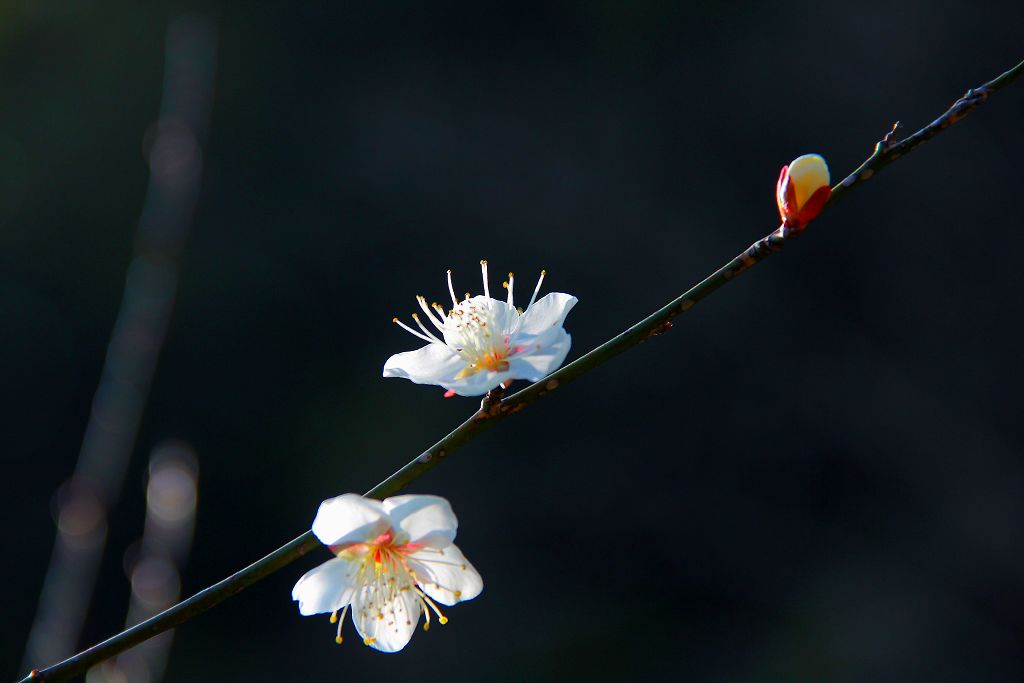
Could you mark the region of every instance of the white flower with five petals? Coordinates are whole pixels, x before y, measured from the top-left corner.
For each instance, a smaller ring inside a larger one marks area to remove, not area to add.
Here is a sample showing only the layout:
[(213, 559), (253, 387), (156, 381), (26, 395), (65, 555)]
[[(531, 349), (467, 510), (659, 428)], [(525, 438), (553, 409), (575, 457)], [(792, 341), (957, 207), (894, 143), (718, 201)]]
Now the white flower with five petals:
[(476, 597), (482, 590), (482, 578), (453, 543), (457, 528), (457, 520), (447, 499), (427, 495), (403, 495), (379, 501), (354, 494), (346, 494), (322, 502), (311, 530), (337, 556), (303, 575), (293, 588), (292, 597), (298, 602), (301, 615), (332, 613), (331, 621), (338, 624), (336, 642), (342, 643), (341, 631), (347, 613), (351, 610), (354, 624), (365, 644), (383, 652), (397, 652), (409, 642), (422, 613), (426, 618), (424, 631), (430, 626), (432, 612), (441, 624), (448, 622), (436, 603), (451, 605)]
[(408, 378), (415, 383), (441, 385), (450, 394), (469, 396), (481, 395), (506, 382), (516, 379), (537, 381), (559, 367), (570, 350), (571, 337), (563, 328), (565, 318), (577, 301), (575, 296), (554, 291), (537, 300), (537, 296), (546, 273), (542, 272), (526, 310), (516, 309), (513, 298), (514, 275), (509, 273), (508, 281), (502, 284), (508, 292), (505, 302), (490, 297), (486, 260), (481, 262), (484, 295), (471, 296), (468, 292), (461, 301), (456, 297), (449, 269), (448, 285), (453, 307), (447, 311), (436, 302), (428, 306), (424, 297), (418, 295), (417, 302), (436, 332), (428, 328), (416, 313), (412, 315), (419, 332), (395, 318), (393, 322), (429, 344), (417, 350), (393, 355), (384, 365), (383, 376)]

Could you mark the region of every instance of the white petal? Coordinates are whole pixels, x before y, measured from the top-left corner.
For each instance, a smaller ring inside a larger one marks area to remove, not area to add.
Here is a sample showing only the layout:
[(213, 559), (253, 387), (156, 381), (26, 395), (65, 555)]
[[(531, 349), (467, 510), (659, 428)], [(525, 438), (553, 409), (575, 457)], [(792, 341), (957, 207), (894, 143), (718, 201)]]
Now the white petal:
[(561, 328), (550, 328), (548, 332), (532, 339), (524, 350), (509, 359), (510, 366), (509, 370), (515, 377), (535, 381), (540, 379), (557, 369), (564, 361), (571, 347), (571, 336)]
[(441, 385), (446, 389), (453, 391), (461, 396), (477, 396), (482, 395), (493, 389), (506, 380), (515, 378), (514, 373), (507, 371), (503, 372), (481, 371), (458, 380), (454, 379), (444, 381)]
[(442, 548), (451, 544), (457, 533), (457, 520), (448, 501), (441, 497), (429, 495), (404, 495), (384, 499), (383, 504), (391, 519), (393, 528), (397, 531), (404, 531), (409, 537), (408, 542), (421, 544), (435, 548)]
[(354, 592), (352, 580), (358, 570), (358, 564), (335, 557), (309, 571), (300, 578), (292, 589), (292, 598), (299, 602), (300, 613), (305, 616), (336, 611), (351, 602)]
[(422, 609), (422, 602), (413, 588), (409, 586), (402, 590), (398, 590), (395, 598), (384, 604), (380, 610), (371, 604), (369, 598), (371, 594), (367, 589), (358, 594), (353, 604), (353, 620), (357, 630), (367, 644), (377, 650), (388, 653), (400, 651), (410, 640), (417, 626)]
[(562, 326), (568, 313), (577, 302), (577, 298), (568, 294), (557, 292), (551, 292), (535, 302), (521, 317), (519, 331), (532, 335), (539, 335), (549, 328)]
[(437, 343), (432, 343), (417, 350), (395, 354), (388, 359), (383, 370), (383, 376), (406, 378), (418, 384), (442, 384), (442, 380), (455, 377), (467, 365), (456, 352), (447, 346)]
[(329, 546), (372, 541), (390, 528), (391, 523), (382, 503), (353, 493), (349, 493), (322, 502), (312, 526), (312, 531), (322, 543)]
[(441, 604), (450, 605), (475, 598), (482, 591), (483, 583), (480, 575), (464, 556), (457, 546), (450, 545), (444, 549), (438, 550), (428, 548), (409, 555), (408, 561), (415, 574), (422, 591)]

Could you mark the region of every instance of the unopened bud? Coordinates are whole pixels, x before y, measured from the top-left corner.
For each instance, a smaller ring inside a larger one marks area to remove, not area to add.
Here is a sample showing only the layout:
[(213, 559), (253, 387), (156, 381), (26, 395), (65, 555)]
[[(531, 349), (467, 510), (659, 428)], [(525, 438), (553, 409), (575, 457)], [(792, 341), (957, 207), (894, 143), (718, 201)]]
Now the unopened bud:
[(825, 160), (818, 154), (809, 154), (801, 156), (782, 168), (777, 185), (777, 202), (783, 224), (788, 230), (796, 232), (801, 230), (821, 212), (831, 193), (829, 171)]

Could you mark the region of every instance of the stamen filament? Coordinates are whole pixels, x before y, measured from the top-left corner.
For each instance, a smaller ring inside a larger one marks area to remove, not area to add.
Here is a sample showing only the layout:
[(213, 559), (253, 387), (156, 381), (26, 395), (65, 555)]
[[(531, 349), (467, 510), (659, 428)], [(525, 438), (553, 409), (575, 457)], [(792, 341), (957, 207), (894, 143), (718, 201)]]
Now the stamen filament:
[(419, 317), (417, 313), (413, 313), (412, 316), (414, 320), (425, 335), (434, 341), (438, 343), (445, 343), (439, 339), (424, 326)]
[(339, 619), (337, 611), (336, 610), (332, 616), (332, 622), (336, 620), (337, 622), (337, 631), (335, 640), (337, 644), (341, 644), (343, 642), (342, 629), (344, 621), (349, 609), (350, 604), (346, 604)]
[(452, 272), (449, 268), (447, 271), (447, 279), (448, 289), (454, 306), (458, 306), (458, 301), (455, 295), (452, 280)]
[(398, 325), (406, 331), (423, 340), (432, 343), (439, 341), (436, 337), (429, 337), (413, 329), (399, 320), (396, 316), (392, 322)]
[[(414, 587), (420, 597), (437, 615), (439, 623), (442, 625), (446, 624), (449, 620), (443, 614), (433, 600), (420, 589), (418, 585)], [(428, 616), (428, 622), (429, 620), (429, 613), (425, 609), (424, 611)]]
[(507, 299), (507, 304), (510, 309), (514, 308), (513, 296), (514, 278), (514, 273), (509, 272), (508, 277), (507, 288), (508, 292)]
[(536, 286), (532, 296), (524, 312), (530, 308), (535, 301), (541, 287), (543, 281), (546, 275), (546, 271), (542, 270)]
[[(428, 631), (430, 626), (431, 620), (431, 614), (429, 609), (423, 609), (425, 617), (425, 622), (423, 628), (424, 632)], [(422, 594), (416, 586), (415, 590), (421, 597)], [(422, 597), (420, 599), (421, 603), (423, 602)]]
[(443, 332), (443, 321), (444, 317), (443, 310), (436, 303), (432, 306), (441, 312), (439, 319), (435, 319), (434, 314), (427, 305), (425, 297), (421, 296), (417, 296), (417, 300), (422, 310), (425, 312), (432, 323), (438, 330)]
[(488, 276), (488, 265), (486, 260), (481, 260), (480, 262), (482, 273), (484, 295), (490, 299)]

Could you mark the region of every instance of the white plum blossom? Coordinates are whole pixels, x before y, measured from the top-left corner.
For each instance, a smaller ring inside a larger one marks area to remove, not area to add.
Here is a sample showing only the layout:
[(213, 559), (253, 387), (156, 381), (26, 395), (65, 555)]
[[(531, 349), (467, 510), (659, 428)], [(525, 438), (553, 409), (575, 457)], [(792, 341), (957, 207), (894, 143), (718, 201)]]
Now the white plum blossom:
[(426, 618), (424, 631), (430, 626), (432, 612), (443, 626), (447, 621), (437, 604), (450, 605), (477, 597), (483, 588), (481, 577), (453, 542), (457, 529), (457, 520), (447, 499), (428, 495), (403, 495), (379, 501), (354, 494), (345, 494), (322, 502), (311, 530), (337, 556), (304, 574), (294, 586), (292, 593), (302, 615), (331, 613), (331, 623), (337, 623), (336, 642), (342, 643), (342, 625), (350, 609), (354, 624), (365, 644), (383, 652), (397, 652), (409, 642), (422, 613)]
[(503, 286), (508, 292), (504, 301), (490, 297), (486, 260), (481, 262), (484, 294), (472, 297), (468, 292), (461, 301), (456, 297), (450, 269), (447, 273), (452, 306), (448, 311), (435, 302), (429, 306), (424, 296), (417, 296), (418, 304), (436, 332), (428, 328), (415, 312), (412, 316), (419, 330), (414, 329), (395, 318), (394, 322), (428, 344), (418, 350), (392, 355), (385, 364), (382, 376), (406, 378), (418, 384), (440, 385), (447, 390), (447, 395), (476, 396), (514, 379), (537, 381), (559, 367), (570, 350), (571, 337), (563, 328), (565, 318), (577, 301), (577, 297), (554, 291), (537, 300), (537, 295), (546, 274), (543, 270), (525, 311), (518, 309), (513, 300), (514, 276), (511, 272)]

